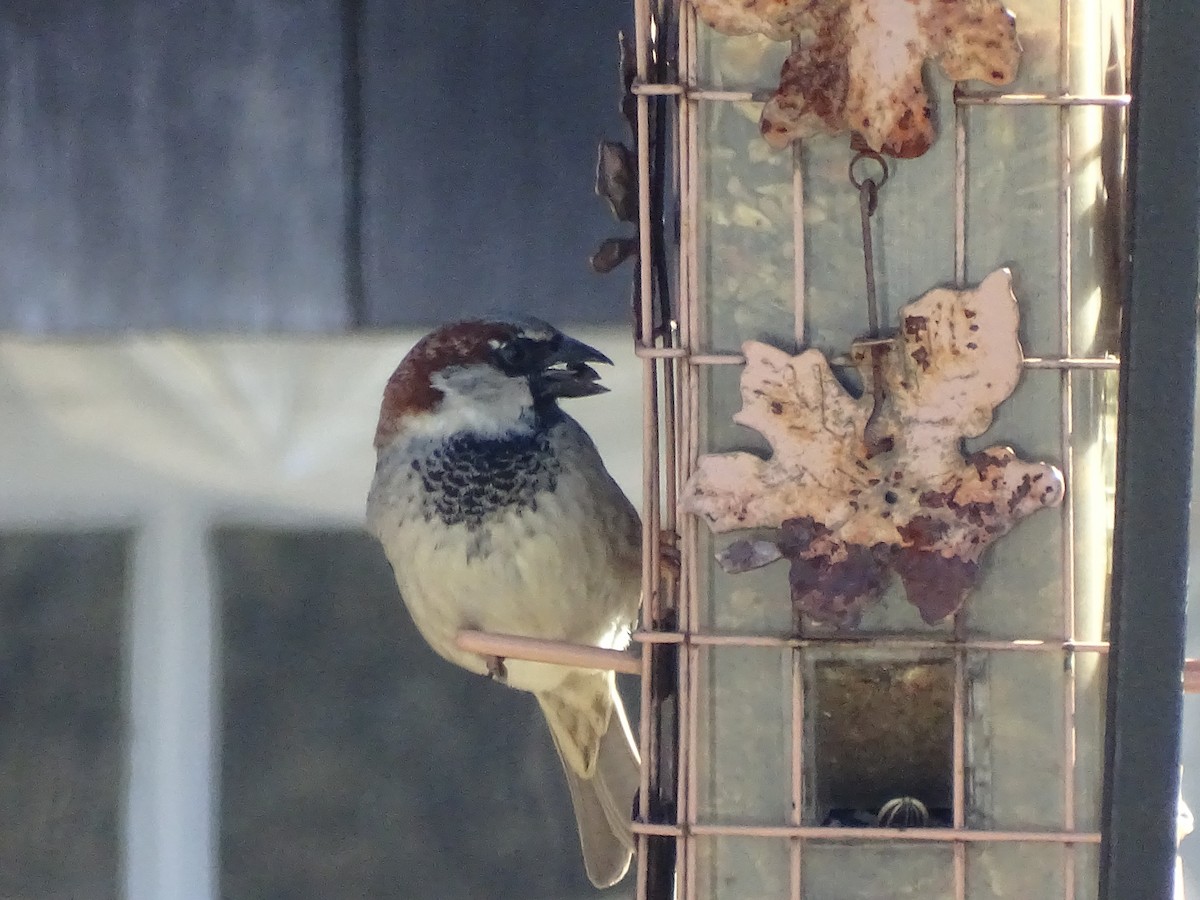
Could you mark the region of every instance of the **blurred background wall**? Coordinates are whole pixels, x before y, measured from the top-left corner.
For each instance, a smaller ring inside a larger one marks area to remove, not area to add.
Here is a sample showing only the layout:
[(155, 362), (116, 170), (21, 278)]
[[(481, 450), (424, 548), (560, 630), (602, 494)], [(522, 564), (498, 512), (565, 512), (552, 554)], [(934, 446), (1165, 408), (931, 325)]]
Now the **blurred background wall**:
[(566, 899), (590, 895), (556, 755), (531, 698), (501, 690), (438, 661), (413, 632), (381, 552), (359, 529), (374, 457), (370, 445), (382, 382), (423, 329), (440, 321), (498, 309), (541, 315), (600, 345), (617, 360), (609, 395), (574, 406), (634, 499), (640, 480), (640, 374), (628, 344), (630, 271), (596, 277), (585, 262), (601, 239), (620, 230), (592, 189), (596, 141), (626, 137), (618, 113), (617, 34), (631, 14), (624, 0), (489, 5), (267, 0), (185, 3), (151, 0), (19, 0), (0, 7), (0, 802), (0, 898), (180, 900), (353, 897)]
[(13, 0), (0, 13), (0, 328), (48, 334), (171, 328), (232, 331), (330, 332), (354, 326), (422, 326), (458, 313), (508, 306), (562, 322), (626, 322), (627, 278), (593, 278), (585, 260), (615, 225), (591, 189), (597, 140), (627, 137), (618, 114), (617, 34), (633, 16), (625, 0), (566, 0), (549, 4), (393, 3), (382, 0), (221, 0), (193, 3), (156, 0)]

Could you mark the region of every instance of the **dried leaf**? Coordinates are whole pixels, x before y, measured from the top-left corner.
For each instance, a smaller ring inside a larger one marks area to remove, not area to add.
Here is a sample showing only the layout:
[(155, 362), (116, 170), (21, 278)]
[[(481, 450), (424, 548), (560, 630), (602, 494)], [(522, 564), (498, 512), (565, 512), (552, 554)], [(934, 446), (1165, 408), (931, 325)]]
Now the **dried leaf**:
[[(1018, 313), (1008, 270), (998, 270), (974, 290), (935, 289), (902, 309), (900, 332), (889, 342), (872, 341), (856, 345), (851, 356), (867, 387), (860, 399), (848, 395), (818, 350), (794, 356), (753, 340), (743, 345), (747, 363), (741, 379), (743, 406), (733, 420), (762, 433), (774, 451), (766, 461), (745, 452), (704, 455), (681, 497), (684, 510), (701, 515), (715, 532), (764, 527), (778, 529), (776, 547), (791, 562), (790, 591), (797, 609), (819, 621), (853, 628), (865, 608), (878, 600), (893, 571), (901, 577), (909, 599), (929, 623), (955, 612), (978, 579), (980, 558), (987, 547), (1033, 511), (1062, 501), (1062, 473), (1047, 463), (1023, 462), (1008, 447), (992, 447), (964, 457), (959, 449), (963, 438), (979, 436), (990, 426), (994, 408), (1012, 393), (1021, 372), (1022, 354), (1017, 338)], [(770, 560), (770, 553), (758, 544), (737, 548), (726, 552), (739, 572)], [(877, 371), (883, 388), (883, 404), (873, 410), (873, 381)]]
[(628, 126), (630, 135), (635, 136), (637, 131), (636, 116), (636, 98), (632, 90), (632, 86), (636, 79), (636, 58), (633, 45), (624, 31), (618, 33), (618, 71), (620, 92), (621, 96), (620, 111)]
[(760, 126), (766, 142), (777, 148), (816, 133), (838, 133), (848, 129), (861, 134), (871, 149), (906, 159), (922, 155), (931, 145), (935, 135), (930, 101), (921, 78), (925, 59), (937, 59), (946, 75), (953, 80), (982, 80), (999, 86), (1015, 78), (1020, 52), (1013, 18), (999, 0), (693, 0), (700, 17), (712, 27), (727, 34), (761, 33), (778, 40), (794, 41), (797, 45), (782, 67), (779, 87), (763, 108)]
[(601, 242), (599, 247), (589, 260), (590, 267), (596, 274), (608, 274), (627, 259), (637, 254), (639, 247), (637, 238), (608, 238)]
[(603, 140), (598, 144), (595, 185), (596, 194), (606, 200), (615, 219), (625, 222), (637, 222), (637, 197), (636, 171), (633, 153), (628, 147), (618, 142)]

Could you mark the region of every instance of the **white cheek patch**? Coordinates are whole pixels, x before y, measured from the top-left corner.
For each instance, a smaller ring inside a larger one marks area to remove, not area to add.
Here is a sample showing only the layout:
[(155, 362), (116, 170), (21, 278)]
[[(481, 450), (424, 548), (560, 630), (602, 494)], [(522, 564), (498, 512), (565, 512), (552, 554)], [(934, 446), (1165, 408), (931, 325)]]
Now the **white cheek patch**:
[(506, 434), (518, 429), (528, 428), (533, 401), (527, 381), (524, 377), (508, 377), (491, 365), (475, 365), (450, 367), (430, 377), (430, 384), (444, 395), (433, 412), (407, 418), (405, 432), (415, 436), (448, 436), (465, 431), (485, 436)]

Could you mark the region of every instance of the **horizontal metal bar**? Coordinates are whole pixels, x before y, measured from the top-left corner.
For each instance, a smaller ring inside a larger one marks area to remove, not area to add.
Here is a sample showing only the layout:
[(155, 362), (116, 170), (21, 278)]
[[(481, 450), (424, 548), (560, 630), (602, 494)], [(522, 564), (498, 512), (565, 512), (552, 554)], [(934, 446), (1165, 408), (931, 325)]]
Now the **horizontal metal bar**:
[[(638, 631), (631, 636), (635, 642), (646, 644), (690, 644), (696, 646), (781, 649), (846, 649), (864, 647), (874, 650), (960, 650), (982, 652), (1028, 651), (1043, 652), (1109, 653), (1109, 644), (1105, 642), (1070, 642), (1034, 640), (970, 640), (894, 637), (883, 635), (865, 635), (861, 637), (811, 638), (797, 638), (781, 636)], [(1183, 693), (1200, 695), (1200, 659), (1186, 659), (1181, 677)], [(632, 668), (619, 668), (609, 665), (595, 665), (594, 668), (611, 668), (629, 674), (639, 674)], [(539, 643), (559, 649), (578, 646), (553, 642)], [(598, 651), (605, 654), (616, 654), (627, 659), (633, 658), (615, 651)], [(518, 653), (511, 653), (510, 658), (527, 658)], [(561, 661), (563, 657), (559, 656), (554, 660), (543, 659), (539, 661)]]
[(955, 103), (964, 106), (1035, 106), (1076, 107), (1083, 106), (1124, 107), (1130, 104), (1130, 94), (1102, 95), (1047, 94), (1039, 93), (1000, 93), (971, 91), (956, 89), (954, 96)]
[(631, 86), (632, 93), (637, 96), (651, 96), (678, 95), (684, 93), (683, 86), (675, 83), (665, 83), (663, 84), (648, 82), (635, 81)]
[(746, 362), (745, 357), (740, 354), (695, 354), (687, 357), (687, 362), (691, 365), (697, 366), (714, 365), (741, 365)]
[[(1026, 357), (1023, 361), (1023, 366), (1028, 369), (1079, 370), (1117, 370), (1119, 366), (1119, 359), (1111, 356), (1101, 357)], [(683, 350), (680, 354), (691, 365), (697, 366), (712, 365), (740, 365), (745, 363), (745, 357), (739, 354), (697, 354), (689, 355)], [(836, 366), (853, 366), (850, 357), (843, 354), (830, 358), (830, 364)]]
[(778, 648), (783, 649), (814, 648), (837, 649), (864, 647), (875, 649), (925, 649), (995, 651), (1088, 652), (1104, 653), (1108, 651), (1107, 642), (1081, 642), (1050, 640), (960, 640), (948, 635), (944, 638), (928, 638), (872, 634), (859, 636), (840, 635), (827, 637), (810, 637), (802, 638), (780, 635), (709, 633), (651, 632), (640, 631), (633, 634), (633, 641), (648, 643), (686, 643), (699, 646), (724, 646), (754, 648)]
[(1120, 360), (1116, 357), (1026, 357), (1023, 362), (1024, 367), (1030, 369), (1060, 369), (1118, 370)]
[[(1039, 106), (1070, 107), (1092, 106), (1107, 107), (1124, 107), (1130, 105), (1130, 94), (1113, 94), (1091, 95), (1039, 93), (1003, 93), (984, 91), (974, 91), (958, 88), (954, 94), (954, 103), (964, 106)], [(681, 96), (687, 99), (720, 102), (764, 102), (775, 93), (775, 88), (766, 87), (752, 90), (726, 90), (674, 83), (665, 84), (642, 82), (635, 82), (630, 89), (637, 96)]]
[(685, 826), (678, 824), (654, 823), (648, 823), (635, 821), (631, 823), (634, 834), (641, 834), (653, 836), (672, 837), (681, 837), (685, 832)]
[[(712, 647), (842, 649), (864, 647), (874, 650), (930, 650), (992, 652), (1010, 651), (1108, 653), (1108, 643), (1098, 643), (1022, 640), (961, 640), (878, 635), (857, 637), (799, 638), (766, 635), (692, 634), (638, 631), (632, 635), (634, 641), (649, 644), (688, 644)], [(605, 670), (631, 675), (642, 675), (641, 659), (626, 652), (564, 642), (463, 629), (456, 637), (456, 646), (466, 652), (502, 659), (517, 659), (558, 665)], [(1187, 659), (1183, 667), (1182, 684), (1185, 693), (1200, 693), (1200, 659)]]
[(766, 102), (776, 92), (776, 88), (764, 88), (751, 91), (735, 91), (699, 88), (692, 88), (685, 91), (684, 95), (687, 99), (720, 102)]
[(634, 345), (635, 356), (645, 359), (667, 359), (684, 358), (689, 354), (685, 347), (661, 347), (650, 345), (646, 345), (639, 342)]
[(943, 828), (889, 828), (825, 826), (727, 824), (702, 823), (691, 826), (636, 822), (632, 822), (633, 833), (678, 837), (686, 835), (710, 837), (802, 838), (812, 840), (859, 841), (964, 842), (1019, 842), (1023, 843), (1092, 844), (1099, 843), (1099, 832), (1052, 832), (1006, 831)]
[(635, 95), (652, 96), (683, 96), (686, 100), (720, 102), (766, 102), (775, 92), (775, 88), (762, 88), (754, 90), (726, 90), (676, 84), (662, 84), (635, 82), (630, 89)]
[[(753, 648), (849, 648), (861, 646), (873, 649), (921, 649), (999, 651), (1040, 651), (1107, 652), (1109, 645), (1101, 643), (1034, 641), (963, 641), (877, 636), (804, 639), (763, 635), (693, 634), (637, 631), (633, 635), (633, 640), (642, 643), (689, 643), (700, 646), (731, 646)], [(641, 659), (626, 652), (565, 642), (463, 629), (456, 637), (456, 646), (466, 652), (503, 659), (516, 659), (585, 668), (608, 670), (631, 675), (641, 675)], [(1188, 659), (1183, 670), (1184, 690), (1190, 693), (1200, 693), (1200, 659)]]
[(624, 674), (638, 675), (642, 673), (642, 660), (625, 652), (565, 642), (462, 629), (456, 636), (456, 646), (465, 652), (502, 659), (514, 659), (591, 669), (610, 670)]

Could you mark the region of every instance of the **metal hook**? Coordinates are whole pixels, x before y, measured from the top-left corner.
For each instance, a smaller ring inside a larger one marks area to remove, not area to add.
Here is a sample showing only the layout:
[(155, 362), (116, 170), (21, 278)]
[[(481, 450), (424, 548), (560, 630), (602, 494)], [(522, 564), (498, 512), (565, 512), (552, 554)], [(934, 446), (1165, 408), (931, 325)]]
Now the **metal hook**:
[[(890, 170), (886, 160), (880, 153), (872, 150), (865, 150), (857, 153), (852, 159), (848, 168), (849, 179), (856, 189), (861, 190), (865, 184), (871, 183), (874, 191), (880, 188), (887, 182), (890, 176)], [(881, 170), (880, 176), (877, 181), (873, 178), (860, 179), (856, 173), (856, 166), (864, 160), (870, 160), (878, 164)]]

